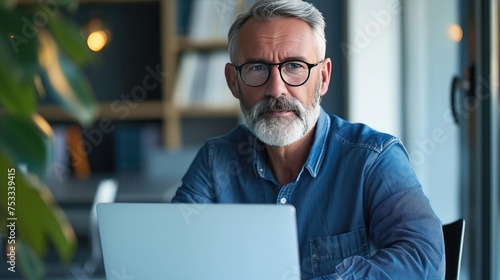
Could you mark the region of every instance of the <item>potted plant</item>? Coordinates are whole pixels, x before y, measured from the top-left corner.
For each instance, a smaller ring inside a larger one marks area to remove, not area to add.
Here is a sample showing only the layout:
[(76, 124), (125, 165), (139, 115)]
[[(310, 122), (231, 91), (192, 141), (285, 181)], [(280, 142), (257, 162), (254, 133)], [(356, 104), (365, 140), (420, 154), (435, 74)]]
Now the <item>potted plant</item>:
[[(42, 259), (52, 246), (57, 252), (62, 263), (70, 263), (76, 248), (76, 238), (71, 226), (45, 184), (43, 182), (51, 163), (53, 133), (49, 124), (37, 112), (37, 100), (42, 93), (51, 94), (51, 99), (75, 117), (77, 121), (83, 125), (90, 125), (97, 114), (97, 106), (90, 86), (80, 69), (83, 64), (93, 60), (93, 56), (80, 35), (79, 28), (64, 15), (75, 10), (78, 3), (71, 0), (58, 0), (34, 1), (30, 4), (19, 6), (14, 0), (0, 0), (0, 52), (1, 56), (0, 71), (0, 193), (0, 232), (7, 258), (7, 269), (11, 272), (21, 272), (25, 279), (42, 279), (45, 271)], [(21, 170), (21, 166), (27, 166), (26, 170)]]

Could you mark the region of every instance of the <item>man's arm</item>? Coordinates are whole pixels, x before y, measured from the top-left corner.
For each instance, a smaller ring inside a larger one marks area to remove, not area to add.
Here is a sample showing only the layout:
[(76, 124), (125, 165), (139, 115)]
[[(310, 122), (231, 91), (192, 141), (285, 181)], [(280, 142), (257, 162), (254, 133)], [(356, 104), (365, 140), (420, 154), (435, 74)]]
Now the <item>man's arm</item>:
[(215, 202), (215, 199), (212, 186), (212, 181), (210, 169), (207, 145), (204, 145), (197, 154), (186, 173), (182, 179), (182, 185), (178, 188), (176, 193), (172, 200), (172, 203), (211, 203)]
[(444, 243), (442, 231), (442, 225), (432, 209), (427, 198), (424, 193), (409, 162), (407, 154), (400, 141), (392, 144), (376, 158), (365, 174), (365, 188), (364, 197), (365, 217), (370, 241), (378, 248), (377, 252), (368, 259), (358, 256), (348, 258), (336, 266), (336, 273), (315, 279), (444, 279)]

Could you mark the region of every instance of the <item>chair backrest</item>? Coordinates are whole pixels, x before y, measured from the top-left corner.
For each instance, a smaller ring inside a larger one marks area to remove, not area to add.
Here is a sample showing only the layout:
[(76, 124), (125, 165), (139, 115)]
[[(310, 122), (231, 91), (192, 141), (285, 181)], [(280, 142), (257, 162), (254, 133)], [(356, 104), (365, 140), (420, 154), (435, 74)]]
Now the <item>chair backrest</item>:
[(456, 221), (448, 224), (443, 225), (443, 229), (445, 248), (446, 266), (445, 279), (459, 279), (459, 274), (460, 270), (464, 236), (465, 230), (465, 219), (460, 219)]

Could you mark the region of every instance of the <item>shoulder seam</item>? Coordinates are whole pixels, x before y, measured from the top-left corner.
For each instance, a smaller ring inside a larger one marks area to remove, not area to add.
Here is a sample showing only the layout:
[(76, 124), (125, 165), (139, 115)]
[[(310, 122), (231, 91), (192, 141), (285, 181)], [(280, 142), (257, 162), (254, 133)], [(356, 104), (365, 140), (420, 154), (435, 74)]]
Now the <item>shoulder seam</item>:
[(365, 143), (353, 142), (348, 140), (340, 135), (336, 133), (334, 135), (335, 139), (344, 144), (353, 147), (358, 148), (362, 148), (371, 150), (375, 152), (380, 153), (394, 142), (400, 142), (399, 138), (392, 136), (390, 138), (379, 145), (374, 145), (369, 143)]

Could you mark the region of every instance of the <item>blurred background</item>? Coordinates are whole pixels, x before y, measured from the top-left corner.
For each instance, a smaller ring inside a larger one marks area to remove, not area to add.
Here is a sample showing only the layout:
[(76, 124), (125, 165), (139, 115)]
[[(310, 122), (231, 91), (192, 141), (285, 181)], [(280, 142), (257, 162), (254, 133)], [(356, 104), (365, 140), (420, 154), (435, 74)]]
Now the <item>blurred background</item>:
[[(16, 184), (17, 212), (7, 212), (9, 199), (1, 205), (3, 249), (9, 252), (9, 218), (18, 217), (15, 234), (18, 269), (9, 272), (9, 257), (1, 260), (0, 279), (105, 279), (93, 207), (99, 201), (142, 202), (169, 202), (190, 162), (206, 138), (222, 134), (241, 122), (239, 104), (226, 87), (223, 68), (228, 59), (226, 33), (236, 13), (251, 4), (252, 0), (2, 0), (0, 15), (0, 52), (2, 59), (0, 71), (0, 160), (2, 171), (15, 167), (16, 175), (2, 175), (2, 195), (12, 196), (9, 181), (24, 180)], [(310, 0), (326, 18), (327, 54), (333, 61), (331, 88), (321, 103), (325, 110), (353, 122), (363, 122), (378, 130), (394, 134), (403, 140), (425, 191), (442, 223), (449, 223), (461, 218), (467, 219), (461, 279), (500, 279), (499, 140), (499, 44), (498, 0)]]

